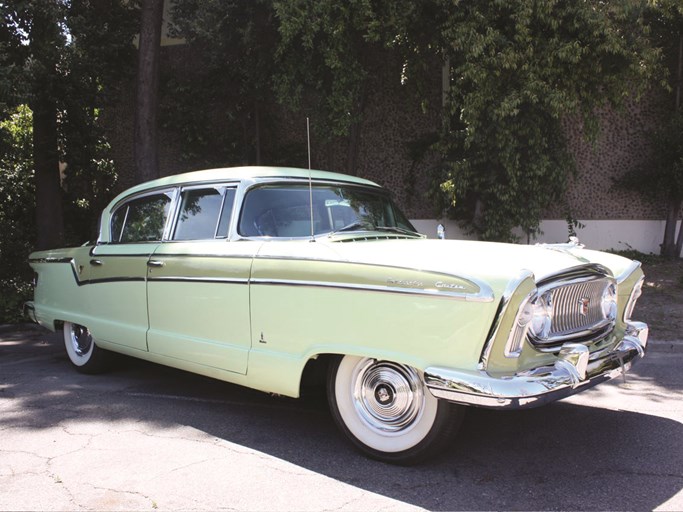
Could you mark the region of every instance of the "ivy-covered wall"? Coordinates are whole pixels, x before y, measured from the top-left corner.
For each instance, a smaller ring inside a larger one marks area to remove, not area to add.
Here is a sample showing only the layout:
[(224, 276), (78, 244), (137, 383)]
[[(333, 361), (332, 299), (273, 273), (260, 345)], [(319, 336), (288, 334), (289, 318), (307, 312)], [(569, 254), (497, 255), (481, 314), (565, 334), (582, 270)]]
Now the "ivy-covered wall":
[[(439, 129), (441, 100), (441, 69), (436, 62), (429, 84), (432, 100), (425, 110), (417, 104), (412, 86), (400, 84), (401, 62), (382, 51), (376, 58), (375, 70), (366, 92), (365, 110), (361, 127), (357, 174), (388, 187), (411, 219), (436, 218), (438, 214), (427, 195), (430, 187), (430, 167), (436, 163), (433, 157), (416, 158), (421, 142)], [(219, 91), (207, 98), (201, 62), (188, 45), (164, 46), (162, 53), (162, 115), (160, 165), (163, 176), (208, 167), (254, 164), (253, 152), (240, 149), (253, 134), (252, 119), (240, 118), (230, 111), (230, 90)], [(664, 205), (646, 201), (640, 195), (617, 187), (613, 182), (629, 169), (646, 165), (650, 154), (650, 134), (654, 128), (657, 109), (662, 107), (652, 98), (630, 104), (621, 112), (606, 110), (600, 113), (600, 134), (595, 143), (585, 140), (580, 121), (569, 117), (564, 123), (569, 147), (577, 162), (577, 174), (570, 182), (566, 197), (567, 203), (550, 209), (545, 217), (549, 219), (565, 219), (568, 213), (575, 219), (662, 219), (665, 215)], [(294, 114), (280, 107), (271, 96), (262, 100), (259, 123), (263, 165), (307, 166), (305, 114)], [(107, 111), (108, 135), (119, 171), (118, 188), (123, 189), (133, 184), (133, 120), (135, 91), (132, 83), (121, 97), (117, 107)], [(320, 141), (313, 136), (311, 141), (313, 168), (345, 172), (349, 140)], [(201, 136), (202, 127), (209, 130), (210, 142), (200, 138), (194, 143), (188, 140)], [(192, 118), (187, 125), (181, 125), (188, 116)], [(317, 122), (313, 114), (311, 124)]]

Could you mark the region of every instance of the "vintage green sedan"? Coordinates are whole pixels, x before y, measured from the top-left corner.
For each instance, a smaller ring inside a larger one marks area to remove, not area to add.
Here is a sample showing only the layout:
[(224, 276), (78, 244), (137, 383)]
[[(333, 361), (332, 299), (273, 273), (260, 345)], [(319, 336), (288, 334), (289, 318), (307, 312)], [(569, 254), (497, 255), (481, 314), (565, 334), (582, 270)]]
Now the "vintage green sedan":
[(63, 330), (66, 353), (77, 370), (91, 374), (104, 370), (113, 351), (276, 394), (298, 397), (305, 386), (318, 384), (326, 389), (333, 417), (344, 435), (361, 451), (380, 460), (405, 464), (419, 461), (443, 448), (457, 429), (466, 406), (506, 409), (530, 408), (566, 397), (623, 373), (646, 352), (648, 325), (630, 319), (644, 279), (639, 263), (611, 254), (587, 250), (575, 242), (535, 246), (432, 239), (419, 235), (383, 189), (370, 181), (334, 173), (287, 168), (246, 167), (200, 171), (167, 177), (139, 185), (115, 197), (102, 214), (98, 241), (85, 246), (32, 253), (30, 263), (37, 275), (34, 301), (26, 305), (32, 319), (50, 330)]

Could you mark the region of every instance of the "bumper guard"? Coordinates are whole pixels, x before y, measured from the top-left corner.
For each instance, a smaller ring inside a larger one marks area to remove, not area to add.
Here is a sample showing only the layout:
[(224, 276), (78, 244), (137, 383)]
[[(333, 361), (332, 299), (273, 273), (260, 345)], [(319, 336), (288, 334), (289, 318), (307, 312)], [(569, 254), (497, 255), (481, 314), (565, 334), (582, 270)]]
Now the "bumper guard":
[(437, 367), (427, 368), (424, 373), (426, 385), (432, 394), (436, 397), (456, 403), (488, 408), (505, 409), (521, 409), (537, 407), (572, 395), (623, 374), (638, 360), (644, 356), (648, 335), (648, 326), (641, 322), (628, 322), (625, 337), (609, 352), (598, 352), (591, 355), (587, 346), (576, 343), (565, 343), (560, 350), (557, 361), (551, 366), (543, 366), (508, 376), (495, 377), (484, 371), (469, 372)]

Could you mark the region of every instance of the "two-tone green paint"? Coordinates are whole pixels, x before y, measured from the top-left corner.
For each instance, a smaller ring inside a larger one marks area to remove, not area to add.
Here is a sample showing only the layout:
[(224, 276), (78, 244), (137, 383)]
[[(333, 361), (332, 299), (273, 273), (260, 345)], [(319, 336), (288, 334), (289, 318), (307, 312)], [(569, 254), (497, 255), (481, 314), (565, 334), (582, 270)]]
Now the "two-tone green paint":
[[(399, 362), (421, 370), (434, 366), (470, 371), (485, 370), (500, 377), (554, 362), (555, 356), (525, 345), (517, 358), (505, 357), (504, 348), (520, 305), (539, 280), (563, 270), (594, 262), (608, 267), (618, 281), (619, 315), (616, 329), (603, 344), (614, 344), (624, 333), (623, 311), (630, 293), (642, 272), (625, 258), (576, 248), (535, 247), (473, 242), (355, 238), (350, 234), (299, 240), (242, 239), (236, 231), (236, 217), (227, 240), (110, 244), (109, 217), (124, 199), (151, 190), (163, 190), (204, 183), (236, 183), (242, 190), (256, 179), (307, 178), (309, 173), (301, 170), (251, 168), (226, 171), (215, 170), (170, 177), (133, 188), (113, 200), (104, 212), (97, 245), (31, 254), (31, 265), (39, 275), (34, 304), (37, 321), (51, 330), (66, 321), (88, 326), (99, 347), (242, 385), (290, 396), (298, 396), (301, 376), (308, 361), (324, 354), (347, 354)], [(359, 185), (376, 186), (365, 180), (312, 170), (310, 179), (347, 181)]]

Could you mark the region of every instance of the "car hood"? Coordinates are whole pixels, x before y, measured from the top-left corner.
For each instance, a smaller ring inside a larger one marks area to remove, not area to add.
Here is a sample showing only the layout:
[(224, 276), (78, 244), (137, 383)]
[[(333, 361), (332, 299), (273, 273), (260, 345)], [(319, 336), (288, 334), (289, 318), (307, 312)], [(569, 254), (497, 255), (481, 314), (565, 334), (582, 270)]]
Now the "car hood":
[[(506, 282), (526, 270), (533, 273), (537, 281), (565, 269), (595, 262), (605, 264), (605, 261), (596, 261), (597, 252), (566, 244), (550, 245), (524, 245), (470, 241), (414, 239), (416, 240), (380, 240), (358, 241), (330, 244), (339, 258), (350, 262), (381, 265), (442, 273), (461, 277), (499, 279)], [(617, 256), (613, 256), (619, 260), (629, 261)], [(613, 273), (619, 269), (612, 268)]]

